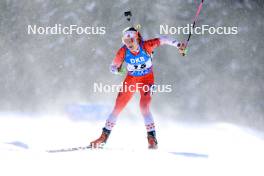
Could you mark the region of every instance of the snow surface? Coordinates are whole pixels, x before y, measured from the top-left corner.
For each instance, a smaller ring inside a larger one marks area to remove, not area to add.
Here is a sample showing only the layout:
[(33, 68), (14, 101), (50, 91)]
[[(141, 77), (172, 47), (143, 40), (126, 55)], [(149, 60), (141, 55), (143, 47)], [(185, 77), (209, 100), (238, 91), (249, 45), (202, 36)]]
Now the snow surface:
[(166, 122), (157, 124), (159, 145), (159, 149), (154, 151), (146, 150), (147, 144), (145, 133), (144, 125), (139, 123), (133, 123), (121, 119), (113, 131), (105, 150), (92, 150), (57, 153), (47, 153), (46, 150), (73, 147), (84, 146), (99, 135), (104, 122), (72, 121), (66, 118), (50, 117), (29, 118), (25, 117), (6, 116), (0, 118), (0, 176), (15, 176), (22, 175), (33, 176), (73, 175), (77, 176), (88, 175), (150, 175), (209, 176), (238, 175), (263, 176), (264, 148), (264, 140), (260, 138), (261, 134), (251, 130), (224, 123), (201, 125)]

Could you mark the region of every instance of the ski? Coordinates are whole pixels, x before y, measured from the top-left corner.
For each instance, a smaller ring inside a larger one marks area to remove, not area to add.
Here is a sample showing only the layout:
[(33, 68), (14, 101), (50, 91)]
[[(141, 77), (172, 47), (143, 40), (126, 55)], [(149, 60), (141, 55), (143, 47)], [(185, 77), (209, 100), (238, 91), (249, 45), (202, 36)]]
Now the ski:
[[(77, 151), (81, 151), (86, 150), (93, 149), (92, 146), (81, 146), (79, 147), (65, 148), (60, 149), (48, 150), (45, 152), (52, 153), (67, 152)], [(101, 149), (103, 147), (97, 147)]]

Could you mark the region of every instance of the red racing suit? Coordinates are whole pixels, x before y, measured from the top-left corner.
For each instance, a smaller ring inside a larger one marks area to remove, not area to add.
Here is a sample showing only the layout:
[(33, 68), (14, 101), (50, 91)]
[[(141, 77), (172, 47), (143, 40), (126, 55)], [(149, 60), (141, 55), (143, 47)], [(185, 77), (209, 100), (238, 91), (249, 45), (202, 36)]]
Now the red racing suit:
[[(113, 111), (112, 112), (112, 116), (113, 116), (117, 117), (119, 114), (124, 108), (132, 97), (135, 91), (133, 91), (127, 90), (127, 87), (131, 86), (138, 87), (138, 89), (137, 89), (140, 93), (140, 109), (143, 116), (143, 117), (147, 117), (151, 116), (150, 110), (151, 94), (150, 87), (154, 85), (154, 76), (152, 68), (152, 64), (148, 73), (141, 76), (133, 76), (129, 70), (123, 83), (122, 91), (118, 93)], [(160, 46), (160, 42), (161, 43), (159, 38), (154, 38), (156, 39), (152, 39), (141, 42), (140, 47), (149, 55), (151, 55), (156, 47)], [(128, 50), (125, 45), (118, 50), (118, 51), (113, 61), (113, 65), (114, 65), (118, 68), (120, 68), (124, 62), (126, 58), (126, 52), (128, 52)], [(139, 53), (130, 52), (135, 56), (139, 54)], [(144, 89), (145, 85), (149, 87), (149, 89)], [(139, 85), (141, 86), (136, 86)]]

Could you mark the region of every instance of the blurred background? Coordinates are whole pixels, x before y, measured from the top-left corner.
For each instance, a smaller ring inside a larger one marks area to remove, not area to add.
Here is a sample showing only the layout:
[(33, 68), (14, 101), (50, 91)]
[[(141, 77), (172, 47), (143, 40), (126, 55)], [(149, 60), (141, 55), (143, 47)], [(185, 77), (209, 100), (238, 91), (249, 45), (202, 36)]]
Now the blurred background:
[[(122, 76), (112, 75), (109, 71), (109, 67), (118, 49), (122, 46), (121, 39), (122, 30), (129, 25), (123, 15), (124, 11), (131, 10), (135, 23), (141, 23), (144, 40), (160, 36), (160, 25), (165, 24), (172, 26), (184, 26), (191, 23), (197, 9), (193, 0), (168, 0), (164, 1), (152, 0), (139, 1), (133, 0), (60, 0), (56, 1), (48, 0), (0, 0), (0, 113), (28, 114), (67, 113), (73, 118), (89, 120), (89, 110), (93, 113), (93, 118), (106, 118), (114, 104), (117, 93), (94, 93), (93, 88), (94, 83), (113, 84), (119, 84), (123, 80)], [(185, 57), (180, 57), (175, 48), (168, 46), (162, 46), (156, 50), (154, 58), (154, 71), (157, 84), (171, 84), (173, 91), (169, 93), (154, 93), (152, 104), (152, 110), (155, 117), (160, 120), (171, 120), (189, 122), (228, 122), (257, 129), (264, 130), (264, 50), (263, 32), (264, 22), (264, 2), (260, 0), (211, 0), (205, 2), (198, 21), (197, 26), (205, 24), (212, 26), (238, 26), (238, 35), (193, 35), (189, 45), (189, 54)], [(27, 25), (50, 26), (56, 25), (68, 26), (74, 24), (81, 26), (106, 26), (106, 35), (27, 35)], [(130, 114), (140, 116), (138, 105), (140, 96), (136, 95), (124, 111), (126, 115)], [(180, 41), (187, 39), (187, 35), (170, 35)], [(72, 115), (81, 112), (86, 112), (86, 115)], [(132, 120), (142, 118), (133, 117)]]

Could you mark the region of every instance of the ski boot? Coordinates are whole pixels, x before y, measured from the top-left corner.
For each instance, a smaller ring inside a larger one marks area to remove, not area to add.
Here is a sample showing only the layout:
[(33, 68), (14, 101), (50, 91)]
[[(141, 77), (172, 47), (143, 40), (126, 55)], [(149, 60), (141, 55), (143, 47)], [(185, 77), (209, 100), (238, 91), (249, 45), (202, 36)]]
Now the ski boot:
[(158, 147), (158, 143), (156, 137), (156, 132), (154, 131), (149, 132), (147, 133), (148, 145), (148, 149), (157, 149)]
[(104, 127), (101, 135), (98, 139), (97, 139), (93, 141), (90, 143), (90, 147), (94, 149), (98, 148), (102, 148), (106, 143), (111, 131), (105, 128)]

